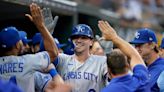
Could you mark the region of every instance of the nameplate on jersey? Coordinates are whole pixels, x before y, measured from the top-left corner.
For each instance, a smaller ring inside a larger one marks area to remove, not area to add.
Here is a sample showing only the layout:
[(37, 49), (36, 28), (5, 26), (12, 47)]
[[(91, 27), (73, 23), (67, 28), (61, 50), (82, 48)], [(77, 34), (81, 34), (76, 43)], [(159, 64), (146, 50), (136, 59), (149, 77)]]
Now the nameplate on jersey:
[(0, 74), (10, 73), (23, 72), (23, 68), (24, 64), (23, 62), (17, 63), (19, 62), (12, 62), (8, 63), (0, 64)]

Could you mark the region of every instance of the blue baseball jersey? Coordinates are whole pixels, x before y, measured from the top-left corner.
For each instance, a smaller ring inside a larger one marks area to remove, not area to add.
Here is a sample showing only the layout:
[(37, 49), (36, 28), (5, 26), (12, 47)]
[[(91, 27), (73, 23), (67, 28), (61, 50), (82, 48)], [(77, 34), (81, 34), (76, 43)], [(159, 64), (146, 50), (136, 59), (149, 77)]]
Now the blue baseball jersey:
[(157, 84), (157, 81), (159, 76), (164, 69), (164, 58), (158, 58), (158, 59), (154, 61), (151, 65), (148, 66), (149, 75), (150, 77), (150, 81), (149, 86), (151, 87), (151, 91), (154, 92), (159, 92), (159, 88)]
[(46, 87), (48, 83), (52, 78), (50, 74), (47, 74), (39, 72), (35, 72), (34, 76), (35, 86), (35, 92), (44, 92), (45, 88)]
[(24, 92), (14, 84), (12, 82), (8, 82), (0, 80), (0, 92)]
[(58, 59), (59, 62), (58, 63), (56, 67), (59, 73), (66, 83), (69, 83), (74, 86), (73, 87), (72, 92), (100, 92), (101, 89), (106, 85), (107, 81), (107, 76), (106, 78), (107, 70), (106, 57), (104, 56), (91, 55), (86, 61), (82, 63), (78, 61), (75, 57), (75, 55), (73, 55), (59, 54)]
[(160, 90), (160, 92), (164, 92), (164, 70), (160, 75), (157, 81), (158, 86)]
[(127, 75), (115, 78), (113, 78), (110, 82), (108, 86), (101, 90), (103, 91), (100, 92), (150, 92), (150, 88), (147, 87), (147, 83), (149, 82), (148, 79), (149, 81), (148, 75), (148, 71), (146, 67), (142, 65), (136, 65), (133, 70), (133, 75), (127, 74)]
[(38, 71), (42, 71), (43, 69), (47, 68), (50, 63), (50, 59), (49, 54), (45, 51), (43, 52), (42, 52), (35, 54), (31, 54), (20, 56), (8, 56), (0, 57), (0, 78), (4, 79), (5, 80), (11, 81), (18, 85), (19, 87), (23, 89), (24, 92), (34, 92), (34, 74), (38, 69)]

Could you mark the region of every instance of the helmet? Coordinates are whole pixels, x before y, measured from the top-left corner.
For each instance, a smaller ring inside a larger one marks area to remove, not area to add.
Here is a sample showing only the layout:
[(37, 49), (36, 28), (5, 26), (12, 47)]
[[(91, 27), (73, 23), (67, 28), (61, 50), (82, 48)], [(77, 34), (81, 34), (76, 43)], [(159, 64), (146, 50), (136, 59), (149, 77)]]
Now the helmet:
[(71, 36), (71, 40), (72, 38), (72, 37), (77, 36), (86, 36), (92, 39), (93, 39), (93, 34), (92, 30), (88, 25), (84, 24), (80, 24), (78, 25), (73, 27), (72, 33)]

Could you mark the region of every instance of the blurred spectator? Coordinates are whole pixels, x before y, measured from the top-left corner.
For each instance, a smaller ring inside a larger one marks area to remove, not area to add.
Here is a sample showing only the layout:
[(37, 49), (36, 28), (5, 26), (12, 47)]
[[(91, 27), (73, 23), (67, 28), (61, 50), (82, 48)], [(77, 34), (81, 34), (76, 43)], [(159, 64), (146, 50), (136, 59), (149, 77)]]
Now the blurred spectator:
[(101, 7), (102, 0), (83, 0), (84, 2), (85, 3), (86, 3), (93, 6), (97, 7)]
[(158, 21), (158, 22), (160, 25), (161, 26), (164, 28), (164, 0), (155, 0), (156, 8), (157, 8), (156, 13), (156, 17)]
[(141, 2), (140, 4), (139, 0), (122, 0), (122, 4), (121, 8), (122, 12), (120, 12), (120, 15), (128, 19), (142, 20), (140, 19), (142, 19), (142, 15)]
[(156, 25), (158, 24), (157, 20), (154, 14), (155, 12), (156, 7), (154, 2), (152, 1), (154, 0), (141, 0), (142, 2), (141, 1), (142, 5), (142, 10), (143, 14), (142, 12), (143, 21), (146, 21)]
[(115, 12), (118, 10), (121, 5), (121, 1), (118, 2), (117, 0), (102, 0), (102, 6), (101, 4), (102, 8)]

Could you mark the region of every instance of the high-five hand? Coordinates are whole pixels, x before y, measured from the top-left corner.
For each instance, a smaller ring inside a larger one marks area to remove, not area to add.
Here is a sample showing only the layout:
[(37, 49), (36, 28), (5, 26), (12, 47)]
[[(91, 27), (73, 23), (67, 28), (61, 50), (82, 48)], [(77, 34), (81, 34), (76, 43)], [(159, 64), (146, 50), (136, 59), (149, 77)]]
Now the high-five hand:
[(30, 6), (31, 15), (29, 14), (24, 15), (28, 17), (29, 17), (29, 18), (37, 27), (44, 24), (43, 16), (40, 8), (37, 4), (32, 3)]
[(117, 36), (117, 34), (115, 30), (109, 25), (107, 21), (102, 21), (102, 20), (98, 22), (98, 26), (100, 30), (102, 33), (102, 35), (103, 39), (108, 40), (112, 40), (116, 38)]

